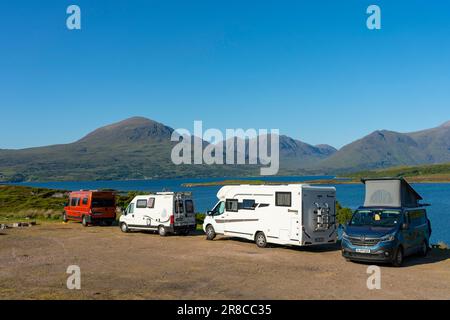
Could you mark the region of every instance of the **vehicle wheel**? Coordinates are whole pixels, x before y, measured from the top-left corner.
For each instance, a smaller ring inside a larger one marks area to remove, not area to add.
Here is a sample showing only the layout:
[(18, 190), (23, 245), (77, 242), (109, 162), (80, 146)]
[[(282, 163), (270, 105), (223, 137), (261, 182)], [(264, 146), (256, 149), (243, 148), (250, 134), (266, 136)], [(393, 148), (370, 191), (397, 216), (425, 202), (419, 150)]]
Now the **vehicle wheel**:
[(206, 228), (205, 232), (206, 234), (206, 239), (209, 240), (214, 240), (216, 236), (215, 230), (213, 226), (212, 225), (208, 225)]
[(66, 212), (63, 212), (62, 217), (63, 222), (66, 222), (64, 223), (68, 222), (67, 216)]
[(403, 251), (402, 247), (398, 247), (396, 251), (395, 255), (392, 262), (393, 266), (397, 267), (401, 267), (403, 263), (403, 257), (404, 259)]
[(421, 255), (419, 256), (425, 257), (427, 255), (428, 251), (429, 250), (428, 245), (426, 241), (423, 241), (419, 254)]
[(159, 226), (158, 231), (159, 235), (163, 237), (167, 236), (167, 232), (165, 227), (163, 226)]
[(124, 222), (123, 221), (120, 225), (120, 227), (121, 231), (125, 233), (129, 232), (129, 230), (127, 224)]
[(82, 219), (82, 224), (85, 228), (86, 226), (87, 228), (88, 224), (86, 216), (83, 216)]
[(258, 232), (255, 237), (255, 242), (258, 247), (263, 248), (267, 247), (267, 243), (266, 238), (263, 232)]

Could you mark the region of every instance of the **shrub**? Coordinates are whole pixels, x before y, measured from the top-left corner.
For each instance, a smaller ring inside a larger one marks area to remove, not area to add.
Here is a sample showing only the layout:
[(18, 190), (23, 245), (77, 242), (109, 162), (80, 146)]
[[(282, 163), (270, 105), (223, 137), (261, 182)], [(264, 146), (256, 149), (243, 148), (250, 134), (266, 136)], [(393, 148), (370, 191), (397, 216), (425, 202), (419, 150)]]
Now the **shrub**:
[(199, 225), (203, 225), (204, 220), (205, 218), (205, 214), (199, 213), (197, 213), (196, 216), (196, 224)]
[(350, 208), (344, 208), (339, 204), (341, 203), (337, 202), (336, 207), (336, 219), (338, 224), (343, 225), (347, 223), (351, 220), (353, 212), (352, 211)]

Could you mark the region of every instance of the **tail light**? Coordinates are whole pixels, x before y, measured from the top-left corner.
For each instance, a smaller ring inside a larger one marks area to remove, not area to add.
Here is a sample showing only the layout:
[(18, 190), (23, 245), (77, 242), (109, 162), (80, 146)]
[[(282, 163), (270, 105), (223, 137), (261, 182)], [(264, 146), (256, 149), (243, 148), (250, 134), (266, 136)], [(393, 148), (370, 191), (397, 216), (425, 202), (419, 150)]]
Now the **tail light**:
[(174, 216), (173, 213), (170, 217), (170, 224), (174, 224)]

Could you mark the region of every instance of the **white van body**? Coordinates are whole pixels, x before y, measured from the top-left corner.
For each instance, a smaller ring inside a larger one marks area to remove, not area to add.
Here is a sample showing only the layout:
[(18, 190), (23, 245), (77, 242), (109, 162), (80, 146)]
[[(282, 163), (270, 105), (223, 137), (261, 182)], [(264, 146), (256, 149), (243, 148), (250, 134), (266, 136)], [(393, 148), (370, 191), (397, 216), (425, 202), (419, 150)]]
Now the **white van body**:
[(160, 235), (164, 236), (170, 233), (179, 233), (186, 234), (196, 229), (196, 223), (194, 205), (191, 193), (158, 192), (153, 194), (136, 196), (128, 206), (119, 219), (119, 225), (122, 231), (126, 232), (130, 230), (150, 230), (159, 231)]
[[(258, 244), (258, 238), (262, 234), (267, 243), (301, 246), (335, 243), (337, 239), (336, 210), (336, 189), (332, 187), (320, 187), (298, 184), (291, 185), (249, 185), (225, 186), (220, 189), (217, 195), (219, 201), (211, 212), (209, 211), (202, 227), (210, 241), (218, 234), (251, 240), (255, 240), (259, 247), (266, 246)], [(214, 232), (210, 236), (208, 232)]]

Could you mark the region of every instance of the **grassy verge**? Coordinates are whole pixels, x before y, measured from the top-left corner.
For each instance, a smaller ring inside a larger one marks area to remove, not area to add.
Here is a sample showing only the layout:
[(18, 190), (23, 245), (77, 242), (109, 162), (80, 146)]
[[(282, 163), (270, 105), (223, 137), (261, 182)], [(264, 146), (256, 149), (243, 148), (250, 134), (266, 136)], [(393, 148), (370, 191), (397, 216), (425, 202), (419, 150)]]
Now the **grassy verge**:
[[(40, 221), (57, 221), (61, 219), (61, 215), (68, 200), (69, 191), (65, 190), (59, 190), (7, 185), (0, 185), (0, 222), (8, 222), (29, 219)], [(127, 193), (118, 193), (116, 201), (119, 208), (126, 207), (131, 200), (141, 192), (129, 192)]]
[(9, 186), (0, 186), (0, 221), (7, 222), (13, 220), (33, 219), (34, 220), (59, 220), (64, 206), (67, 201), (67, 192), (63, 190), (52, 190), (41, 188), (32, 188), (7, 185)]

